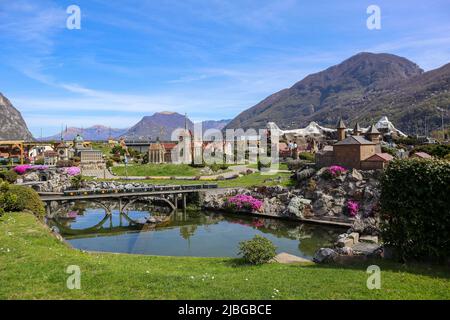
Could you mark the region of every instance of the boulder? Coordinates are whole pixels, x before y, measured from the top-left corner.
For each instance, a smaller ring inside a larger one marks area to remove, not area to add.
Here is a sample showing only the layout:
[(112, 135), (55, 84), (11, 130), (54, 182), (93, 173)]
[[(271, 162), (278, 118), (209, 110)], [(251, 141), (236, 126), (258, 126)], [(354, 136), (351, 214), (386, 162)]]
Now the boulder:
[(354, 244), (354, 240), (350, 238), (346, 237), (348, 238), (342, 238), (338, 239), (336, 246), (341, 248), (344, 247), (352, 247)]
[(356, 169), (352, 169), (349, 174), (349, 176), (350, 180), (356, 182), (356, 181), (360, 181), (364, 179), (362, 174), (361, 173), (361, 172)]
[(360, 242), (370, 243), (377, 244), (378, 242), (378, 236), (368, 235), (363, 235), (365, 236), (361, 236), (359, 239)]
[(334, 250), (329, 248), (320, 248), (315, 254), (313, 260), (314, 262), (319, 263), (325, 263), (332, 262), (338, 257), (338, 253)]
[(297, 217), (302, 218), (304, 217), (304, 212), (305, 206), (309, 206), (311, 202), (311, 200), (305, 199), (301, 197), (295, 197), (291, 199), (287, 208), (288, 212), (293, 215)]

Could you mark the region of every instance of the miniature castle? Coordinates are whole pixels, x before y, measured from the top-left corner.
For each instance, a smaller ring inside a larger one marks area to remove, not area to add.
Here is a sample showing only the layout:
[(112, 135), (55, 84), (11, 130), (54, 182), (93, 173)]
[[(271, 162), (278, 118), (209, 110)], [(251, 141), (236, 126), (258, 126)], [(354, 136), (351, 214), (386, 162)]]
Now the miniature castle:
[(394, 158), (386, 153), (382, 153), (381, 148), (381, 134), (373, 124), (364, 132), (357, 122), (350, 136), (346, 136), (347, 129), (345, 124), (341, 118), (337, 125), (337, 142), (332, 145), (326, 145), (323, 149), (316, 153), (315, 158), (317, 167), (324, 167), (334, 165), (338, 165), (350, 169), (373, 170), (378, 169), (382, 169)]

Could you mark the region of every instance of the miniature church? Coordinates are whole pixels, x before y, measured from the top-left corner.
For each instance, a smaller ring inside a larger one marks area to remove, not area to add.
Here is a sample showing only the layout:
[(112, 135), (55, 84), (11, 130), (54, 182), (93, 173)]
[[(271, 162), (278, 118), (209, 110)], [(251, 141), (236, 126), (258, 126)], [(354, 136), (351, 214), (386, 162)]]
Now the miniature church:
[(381, 134), (373, 124), (364, 134), (359, 124), (357, 123), (349, 136), (347, 136), (347, 129), (345, 124), (341, 118), (337, 125), (337, 142), (332, 145), (325, 146), (323, 149), (316, 153), (316, 167), (324, 167), (334, 165), (338, 165), (348, 169), (355, 169), (368, 170), (383, 169), (394, 157), (381, 151)]

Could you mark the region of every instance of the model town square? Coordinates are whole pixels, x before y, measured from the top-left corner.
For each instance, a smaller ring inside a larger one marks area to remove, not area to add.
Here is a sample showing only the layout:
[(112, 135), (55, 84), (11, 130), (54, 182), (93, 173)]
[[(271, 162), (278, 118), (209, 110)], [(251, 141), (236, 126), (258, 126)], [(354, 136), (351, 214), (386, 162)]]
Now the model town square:
[[(284, 299), (293, 307), (302, 300), (450, 300), (450, 3), (446, 1), (322, 1), (278, 0), (162, 1), (158, 0), (106, 1), (0, 0), (0, 268), (0, 300), (145, 300), (149, 305), (138, 309), (162, 310), (179, 318), (268, 317), (279, 314)], [(171, 300), (164, 304), (151, 303), (157, 300)]]

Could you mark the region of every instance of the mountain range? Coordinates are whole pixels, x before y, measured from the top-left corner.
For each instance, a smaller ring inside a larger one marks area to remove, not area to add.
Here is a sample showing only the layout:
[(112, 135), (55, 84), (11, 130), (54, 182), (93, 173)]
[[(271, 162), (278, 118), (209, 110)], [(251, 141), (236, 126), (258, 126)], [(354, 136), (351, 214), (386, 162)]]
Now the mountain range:
[(383, 116), (387, 116), (399, 129), (410, 134), (421, 133), (424, 128), (433, 129), (441, 128), (441, 115), (437, 107), (447, 110), (450, 103), (450, 63), (437, 69), (425, 72), (415, 63), (405, 58), (390, 54), (360, 53), (338, 64), (318, 73), (309, 75), (289, 88), (271, 95), (254, 106), (242, 112), (228, 124), (226, 128), (264, 128), (269, 121), (274, 122), (282, 129), (290, 129), (301, 128), (314, 121), (322, 125), (334, 127), (341, 116), (350, 127), (357, 122), (366, 126), (375, 122)]
[[(166, 112), (158, 112), (150, 116), (146, 116), (122, 135), (128, 138), (146, 139), (149, 138), (153, 140), (158, 139), (167, 141), (171, 139), (172, 132), (178, 128), (183, 128), (187, 127), (189, 130), (193, 130), (194, 124), (191, 120), (184, 115), (174, 112), (164, 111)], [(203, 131), (210, 129), (216, 129), (221, 130), (228, 124), (230, 120), (209, 120), (201, 122)]]
[[(63, 130), (62, 137), (66, 140), (72, 140), (78, 134), (82, 135), (86, 140), (97, 141), (104, 141), (111, 137), (114, 138), (124, 137), (130, 139), (150, 139), (155, 140), (158, 138), (162, 140), (170, 140), (172, 131), (176, 129), (185, 127), (185, 116), (178, 113), (165, 111), (156, 113), (151, 116), (145, 116), (140, 121), (130, 128), (123, 129), (111, 128), (101, 125), (97, 125), (87, 128), (82, 128), (70, 127)], [(222, 130), (228, 124), (230, 120), (208, 120), (202, 122), (203, 130), (212, 129), (210, 128)], [(46, 137), (40, 138), (37, 140), (48, 141), (56, 141), (61, 139), (61, 133)], [(191, 120), (187, 119), (187, 124), (189, 129), (193, 129), (194, 124)]]
[(50, 136), (41, 138), (37, 138), (37, 140), (48, 141), (58, 141), (62, 138), (67, 141), (73, 140), (76, 135), (80, 134), (84, 139), (94, 141), (103, 141), (108, 140), (109, 137), (116, 137), (121, 135), (127, 131), (127, 129), (123, 129), (111, 128), (101, 125), (95, 125), (91, 127), (85, 128), (70, 127), (65, 129), (60, 133)]

